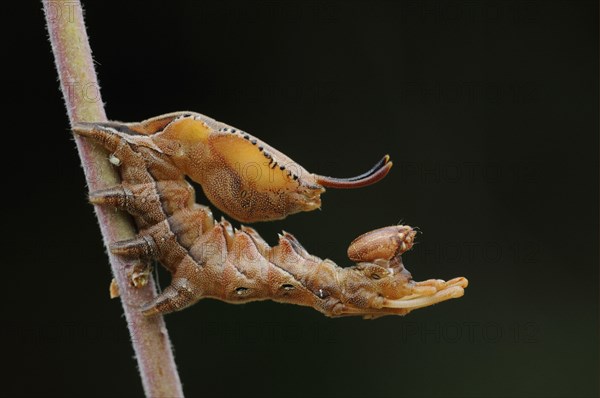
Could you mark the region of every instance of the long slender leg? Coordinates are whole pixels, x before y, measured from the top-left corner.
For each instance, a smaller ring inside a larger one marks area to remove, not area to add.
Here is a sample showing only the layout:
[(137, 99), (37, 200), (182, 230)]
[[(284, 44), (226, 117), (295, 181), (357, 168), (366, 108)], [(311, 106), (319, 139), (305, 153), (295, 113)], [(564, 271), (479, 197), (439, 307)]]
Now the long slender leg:
[(200, 278), (201, 270), (191, 257), (188, 256), (182, 259), (181, 263), (177, 266), (172, 279), (170, 285), (142, 310), (145, 315), (149, 316), (157, 314), (165, 314), (180, 310), (189, 306), (197, 302), (204, 296), (199, 283), (195, 279)]
[[(139, 229), (145, 229), (164, 220), (167, 215), (193, 206), (194, 196), (193, 188), (184, 180), (178, 181), (159, 181), (155, 183), (137, 184), (132, 185), (127, 183), (103, 190), (92, 192), (88, 198), (93, 205), (112, 206), (125, 211), (136, 217)], [(207, 209), (208, 214), (211, 211)]]
[(191, 115), (195, 114), (194, 112), (186, 111), (181, 111), (162, 115), (145, 120), (141, 122), (135, 123), (126, 123), (125, 125), (131, 130), (139, 134), (147, 135), (151, 135), (156, 133), (164, 129), (167, 125), (180, 116)]
[(98, 127), (114, 129), (127, 134), (133, 135), (137, 134), (144, 135), (152, 135), (162, 130), (175, 119), (181, 116), (192, 115), (196, 113), (188, 111), (181, 111), (162, 115), (139, 122), (133, 122), (127, 123), (115, 121), (111, 121), (91, 123), (90, 124)]

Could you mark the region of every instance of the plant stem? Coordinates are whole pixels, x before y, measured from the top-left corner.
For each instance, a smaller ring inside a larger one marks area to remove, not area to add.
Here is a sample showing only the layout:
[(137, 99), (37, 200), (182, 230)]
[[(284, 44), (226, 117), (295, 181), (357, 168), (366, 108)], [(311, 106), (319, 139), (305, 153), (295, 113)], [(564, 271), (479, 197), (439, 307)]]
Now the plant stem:
[[(42, 0), (50, 39), (66, 107), (71, 125), (78, 122), (91, 122), (106, 121), (106, 116), (95, 71), (83, 18), (82, 8), (79, 0)], [(107, 250), (114, 277), (118, 284), (122, 303), (138, 364), (145, 393), (147, 397), (179, 397), (183, 394), (163, 316), (144, 317), (139, 310), (143, 305), (151, 301), (155, 294), (155, 283), (151, 276), (148, 284), (142, 288), (133, 288), (129, 282), (127, 266), (121, 259), (113, 255)], [(113, 167), (109, 162), (105, 151), (75, 135), (75, 140), (81, 160), (89, 190), (94, 191), (116, 185), (121, 181)], [(96, 207), (95, 211), (100, 227), (105, 247), (113, 242), (134, 237), (135, 230), (130, 220), (124, 215), (103, 207)]]

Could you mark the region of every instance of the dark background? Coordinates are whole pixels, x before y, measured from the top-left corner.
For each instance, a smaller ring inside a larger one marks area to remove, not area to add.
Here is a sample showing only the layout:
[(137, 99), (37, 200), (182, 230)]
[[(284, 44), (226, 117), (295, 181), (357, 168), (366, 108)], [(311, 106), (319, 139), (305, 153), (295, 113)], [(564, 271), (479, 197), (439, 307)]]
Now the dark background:
[[(207, 397), (304, 396), (355, 397), (587, 397), (598, 396), (598, 5), (595, 1), (307, 2), (86, 2), (86, 17), (107, 113), (114, 120), (136, 121), (175, 110), (194, 110), (246, 130), (285, 152), (311, 171), (344, 177), (361, 172), (387, 152), (396, 163), (389, 176), (377, 185), (356, 191), (327, 191), (321, 211), (296, 215), (284, 221), (255, 225), (271, 244), (281, 228), (294, 233), (310, 252), (348, 266), (345, 253), (349, 241), (365, 231), (400, 222), (421, 228), (418, 245), (403, 258), (416, 280), (465, 276), (471, 281), (464, 297), (398, 317), (375, 320), (329, 319), (311, 309), (268, 302), (236, 306), (208, 300), (166, 318), (186, 395)], [(4, 28), (9, 27), (3, 64), (11, 69), (5, 74), (4, 183), (3, 362), (2, 395), (42, 395), (141, 396), (142, 392), (119, 301), (108, 299), (109, 268), (92, 208), (86, 201), (86, 189), (58, 86), (39, 2), (9, 2)]]

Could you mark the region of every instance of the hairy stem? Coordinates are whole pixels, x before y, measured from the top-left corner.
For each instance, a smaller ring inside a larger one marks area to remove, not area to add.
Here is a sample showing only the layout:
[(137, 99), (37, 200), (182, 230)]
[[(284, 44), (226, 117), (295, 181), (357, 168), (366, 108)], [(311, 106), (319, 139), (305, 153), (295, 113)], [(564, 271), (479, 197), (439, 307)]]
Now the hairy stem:
[[(78, 122), (93, 122), (106, 121), (106, 116), (95, 71), (83, 18), (82, 8), (78, 0), (43, 0), (46, 22), (66, 107), (71, 125)], [(140, 308), (152, 300), (155, 294), (155, 285), (152, 278), (144, 288), (134, 288), (129, 284), (128, 265), (107, 250), (113, 275), (117, 282), (126, 319), (141, 375), (144, 390), (147, 397), (179, 397), (183, 394), (164, 320), (161, 316), (147, 318), (142, 315)], [(94, 191), (119, 184), (119, 179), (104, 150), (76, 136), (75, 140), (82, 163), (89, 190)], [(95, 210), (100, 227), (105, 247), (113, 242), (133, 237), (135, 232), (130, 220), (122, 214), (97, 206)]]

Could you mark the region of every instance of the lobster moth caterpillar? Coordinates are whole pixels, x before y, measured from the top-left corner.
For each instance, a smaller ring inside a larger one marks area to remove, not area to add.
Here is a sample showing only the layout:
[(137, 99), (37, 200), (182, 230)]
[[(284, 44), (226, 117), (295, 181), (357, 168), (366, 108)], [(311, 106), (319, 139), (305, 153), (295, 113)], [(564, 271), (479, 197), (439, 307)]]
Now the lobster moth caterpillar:
[[(96, 205), (116, 207), (132, 215), (139, 232), (134, 239), (112, 243), (111, 249), (114, 253), (148, 264), (149, 260), (158, 260), (172, 275), (171, 283), (142, 311), (147, 315), (164, 314), (183, 309), (203, 298), (213, 298), (233, 303), (269, 300), (313, 307), (329, 317), (359, 315), (367, 319), (388, 315), (404, 315), (413, 310), (463, 295), (468, 282), (463, 276), (447, 281), (437, 279), (415, 282), (402, 263), (402, 254), (412, 248), (416, 232), (411, 227), (403, 225), (390, 226), (366, 233), (352, 241), (347, 254), (356, 265), (342, 268), (328, 259), (323, 260), (307, 252), (292, 234), (283, 231), (276, 246), (270, 247), (253, 228), (242, 226), (237, 230), (227, 220), (215, 221), (208, 207), (196, 203), (194, 188), (186, 180), (186, 176), (200, 184), (208, 199), (223, 212), (241, 222), (277, 220), (298, 212), (315, 210), (321, 206), (320, 195), (328, 188), (355, 188), (373, 184), (386, 176), (392, 165), (387, 155), (364, 174), (350, 178), (334, 178), (310, 173), (284, 154), (248, 133), (194, 112), (175, 112), (136, 123), (107, 122), (77, 124), (73, 132), (96, 142), (109, 151), (110, 162), (119, 169), (122, 183), (109, 189), (90, 193), (90, 202)], [(144, 272), (137, 269), (137, 283), (143, 283)]]

